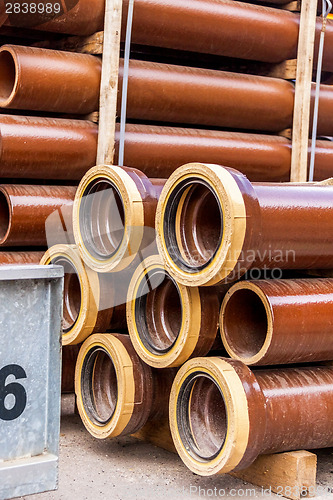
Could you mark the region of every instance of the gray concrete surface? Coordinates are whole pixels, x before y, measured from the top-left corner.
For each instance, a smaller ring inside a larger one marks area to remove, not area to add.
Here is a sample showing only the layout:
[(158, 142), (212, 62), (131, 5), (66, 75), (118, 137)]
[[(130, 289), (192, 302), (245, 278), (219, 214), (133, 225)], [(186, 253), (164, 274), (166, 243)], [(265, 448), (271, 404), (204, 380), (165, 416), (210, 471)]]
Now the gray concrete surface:
[[(279, 498), (273, 494), (263, 494), (261, 489), (228, 476), (204, 478), (195, 475), (186, 468), (177, 456), (148, 444), (140, 442), (133, 438), (125, 438), (103, 441), (92, 438), (84, 428), (78, 415), (74, 415), (74, 401), (72, 396), (63, 396), (62, 409), (59, 491), (25, 497), (20, 500), (140, 500), (153, 499), (182, 500), (209, 498)], [(321, 493), (316, 498), (333, 499), (333, 450), (319, 451), (319, 461), (318, 484)]]

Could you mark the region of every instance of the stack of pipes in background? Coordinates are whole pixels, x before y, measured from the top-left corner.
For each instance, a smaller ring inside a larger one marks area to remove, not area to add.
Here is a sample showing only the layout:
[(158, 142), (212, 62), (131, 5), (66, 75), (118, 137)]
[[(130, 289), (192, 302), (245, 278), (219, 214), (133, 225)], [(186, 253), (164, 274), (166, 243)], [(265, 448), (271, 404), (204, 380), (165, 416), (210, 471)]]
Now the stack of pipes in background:
[[(231, 1), (161, 0), (135, 0), (133, 43), (141, 46), (142, 59), (148, 59), (150, 47), (157, 47), (162, 61), (130, 60), (124, 167), (95, 166), (97, 126), (81, 117), (98, 109), (101, 63), (97, 57), (38, 48), (7, 45), (0, 50), (0, 105), (4, 111), (29, 112), (29, 116), (0, 115), (1, 150), (0, 169), (3, 178), (59, 181), (59, 185), (11, 185), (0, 187), (2, 244), (18, 248), (45, 247), (46, 243), (55, 243), (42, 258), (42, 264), (63, 264), (65, 271), (63, 345), (81, 346), (76, 367), (75, 385), (79, 412), (88, 431), (98, 439), (131, 434), (153, 423), (152, 428), (167, 429), (168, 412), (174, 445), (187, 466), (197, 474), (209, 475), (247, 468), (259, 454), (295, 449), (333, 446), (333, 368), (309, 365), (251, 370), (248, 365), (310, 363), (333, 359), (333, 342), (330, 330), (333, 317), (332, 279), (246, 280), (255, 271), (333, 269), (333, 228), (332, 205), (333, 186), (277, 184), (290, 178), (291, 141), (276, 134), (292, 126), (294, 84), (281, 79), (223, 71), (223, 56), (273, 63), (296, 57), (299, 15), (279, 9)], [(80, 0), (67, 13), (29, 25), (31, 29), (70, 34), (89, 34), (101, 29), (105, 2)], [(318, 134), (333, 136), (333, 91), (329, 85), (321, 85)], [(317, 141), (315, 180), (322, 180), (332, 176), (333, 145), (329, 140)], [(323, 67), (327, 73), (333, 72), (333, 23), (328, 20)], [(23, 25), (21, 16), (8, 16), (2, 29)], [(207, 64), (197, 68), (192, 61), (203, 61), (207, 52)], [(123, 37), (125, 32), (127, 2), (124, 2)], [(174, 64), (167, 64), (168, 52), (171, 48)], [(82, 119), (58, 118), (68, 113)], [(120, 88), (124, 73), (120, 67)], [(318, 19), (317, 38), (322, 24)]]

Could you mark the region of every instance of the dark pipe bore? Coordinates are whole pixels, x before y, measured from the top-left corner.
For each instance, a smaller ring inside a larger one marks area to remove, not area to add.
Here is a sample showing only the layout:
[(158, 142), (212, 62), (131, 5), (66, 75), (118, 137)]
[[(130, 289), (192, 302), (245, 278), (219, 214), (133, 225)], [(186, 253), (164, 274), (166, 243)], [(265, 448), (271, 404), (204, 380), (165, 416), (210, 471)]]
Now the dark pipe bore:
[[(196, 178), (191, 178), (180, 183), (174, 191), (174, 195), (170, 199), (166, 206), (164, 222), (164, 234), (166, 242), (166, 246), (175, 262), (180, 268), (189, 272), (195, 272), (202, 269), (208, 265), (214, 257), (221, 242), (223, 234), (223, 215), (221, 206), (214, 192), (207, 183)], [(176, 230), (176, 220), (178, 220), (179, 234)]]
[(99, 259), (107, 259), (114, 255), (122, 242), (124, 235), (124, 227), (125, 215), (124, 208), (119, 191), (116, 188), (112, 183), (106, 180), (100, 180), (89, 185), (84, 193), (81, 204), (79, 215), (83, 241), (88, 251), (95, 257)]
[(249, 289), (241, 289), (234, 292), (230, 297), (226, 305), (223, 317), (223, 328), (228, 344), (238, 356), (246, 358), (256, 355), (263, 346), (266, 339), (268, 327), (268, 322), (266, 310), (259, 296), (253, 291)]
[(227, 430), (227, 412), (225, 402), (221, 390), (213, 379), (207, 374), (199, 372), (190, 375), (183, 384), (180, 391), (177, 402), (177, 417), (180, 436), (184, 445), (192, 457), (200, 461), (209, 461), (214, 459), (218, 455), (222, 448), (226, 438)]
[(150, 351), (156, 354), (163, 354), (169, 351), (175, 343), (180, 332), (182, 321), (182, 304), (178, 286), (176, 282), (168, 275), (164, 271), (156, 269), (146, 275), (146, 279), (141, 281), (137, 294), (135, 305), (135, 318), (138, 331), (142, 342)]
[(85, 358), (81, 374), (81, 378), (82, 396), (87, 414), (90, 420), (92, 420), (95, 424), (104, 425), (110, 421), (114, 413), (116, 407), (118, 395), (117, 377), (113, 362), (107, 351), (100, 347), (93, 347), (90, 352)]
[(9, 98), (15, 87), (16, 77), (16, 68), (14, 58), (10, 52), (4, 51), (0, 53), (0, 100), (6, 100)]

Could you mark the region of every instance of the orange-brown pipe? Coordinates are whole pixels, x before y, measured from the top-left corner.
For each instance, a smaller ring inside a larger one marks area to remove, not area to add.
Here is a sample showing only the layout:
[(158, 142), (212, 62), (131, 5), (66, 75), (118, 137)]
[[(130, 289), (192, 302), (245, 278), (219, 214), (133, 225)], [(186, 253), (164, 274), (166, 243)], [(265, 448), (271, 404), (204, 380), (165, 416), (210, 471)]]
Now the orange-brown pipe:
[(222, 305), (220, 319), (220, 329), (224, 345), (229, 355), (233, 358), (238, 359), (249, 365), (265, 365), (324, 361), (333, 359), (333, 279), (311, 279), (283, 280), (270, 280), (242, 281), (235, 285), (227, 292)]
[(105, 6), (105, 0), (42, 0), (35, 2), (32, 0), (28, 0), (24, 3), (28, 6), (23, 8), (22, 2), (19, 12), (14, 12), (14, 3), (7, 6), (7, 2), (2, 2), (0, 12), (2, 24), (19, 28), (27, 28), (60, 33), (79, 35), (89, 35), (101, 30), (103, 31)]
[(143, 253), (155, 248), (155, 216), (158, 198), (165, 183), (164, 179), (150, 179), (140, 171), (132, 168), (102, 165), (90, 169), (80, 182), (75, 198), (73, 214), (73, 225), (75, 241), (79, 248), (84, 262), (90, 267), (98, 272), (121, 271), (130, 265), (138, 255), (141, 260)]
[(9, 115), (0, 114), (0, 177), (9, 178), (79, 180), (88, 169), (95, 165), (96, 159), (98, 130), (97, 125), (91, 122), (82, 120), (72, 120)]
[[(232, 0), (164, 0), (160, 2), (153, 0), (136, 0), (134, 10), (132, 43), (227, 56), (232, 57), (277, 63), (289, 59), (296, 58), (298, 41), (299, 25), (299, 14), (272, 8), (249, 4)], [(333, 23), (329, 20), (326, 29), (325, 49), (323, 67), (328, 71), (333, 71), (333, 60), (331, 47), (333, 46)], [(122, 37), (125, 35), (127, 16), (123, 15)], [(317, 45), (322, 23), (318, 17), (317, 26)], [(124, 0), (124, 6), (128, 7), (128, 0)]]
[(0, 251), (0, 265), (23, 265), (25, 264), (29, 265), (34, 264), (39, 264), (40, 260), (43, 255), (43, 252), (33, 251), (18, 251), (16, 252), (12, 251), (6, 252), (8, 251)]
[(75, 368), (78, 355), (80, 349), (80, 345), (69, 345), (67, 346), (63, 346), (62, 351), (62, 366), (61, 389), (62, 393), (75, 393)]
[[(285, 137), (258, 134), (254, 134), (198, 129), (145, 125), (127, 124), (125, 135), (125, 165), (139, 169), (149, 177), (168, 178), (174, 170), (183, 164), (194, 161), (220, 164), (240, 170), (252, 181), (284, 182), (290, 180), (291, 150), (291, 141)], [(316, 146), (315, 181), (323, 180), (333, 176), (333, 142), (326, 140), (318, 140)], [(119, 144), (119, 128), (117, 128), (116, 137), (116, 164)]]
[[(279, 9), (270, 8), (231, 0), (164, 0), (160, 2), (153, 0), (135, 0), (132, 39), (135, 44), (170, 48), (269, 62), (278, 62), (296, 57), (297, 51), (299, 24), (299, 15)], [(64, 0), (60, 2), (43, 0), (38, 5), (54, 4), (62, 7), (60, 12), (53, 7), (50, 12), (24, 14), (22, 10), (16, 14), (5, 14), (5, 4), (0, 9), (2, 22), (6, 25), (70, 34), (87, 35), (103, 30), (105, 0)], [(328, 71), (333, 71), (333, 60), (331, 47), (333, 46), (333, 25), (329, 19), (326, 29), (324, 68)], [(126, 29), (128, 0), (124, 0), (121, 36), (124, 41)], [(318, 17), (317, 28), (317, 42), (322, 24)], [(28, 5), (35, 2), (27, 0)]]
[(76, 188), (69, 186), (44, 186), (22, 185), (0, 185), (0, 246), (46, 246), (49, 239), (61, 242), (70, 242), (72, 237), (71, 220), (71, 214)]
[(157, 427), (168, 414), (168, 399), (175, 372), (171, 369), (165, 370), (153, 370), (140, 359), (134, 350), (128, 335), (110, 334), (101, 335), (96, 334), (89, 337), (82, 346), (78, 358), (75, 377), (75, 389), (79, 413), (86, 428), (94, 437), (102, 439), (135, 433), (145, 425), (148, 420), (155, 420)]
[(9, 45), (4, 45), (0, 50), (0, 108), (67, 113), (84, 114), (98, 110), (99, 104), (100, 77), (101, 71), (101, 60), (91, 55), (44, 49), (40, 48)]
[[(241, 129), (279, 131), (288, 128), (292, 125), (294, 100), (294, 87), (292, 83), (282, 79), (179, 66), (132, 60), (129, 69), (128, 104), (127, 116), (132, 119), (187, 124), (194, 124)], [(329, 85), (322, 85), (320, 94), (318, 128), (318, 135), (333, 135), (332, 115), (333, 111), (333, 88)], [(122, 80), (123, 67), (121, 61), (120, 74), (120, 89)], [(119, 106), (121, 96), (119, 92)]]
[(280, 269), (329, 269), (333, 267), (333, 228), (332, 207), (333, 185), (255, 183), (251, 184), (245, 176), (237, 171), (216, 165), (193, 163), (179, 168), (171, 175), (164, 188), (159, 199), (156, 218), (157, 243), (168, 272), (180, 283), (190, 286), (210, 285), (237, 280), (250, 269), (250, 278), (258, 277), (258, 269), (276, 269), (280, 278)]
[(239, 361), (216, 357), (191, 359), (177, 373), (170, 396), (170, 423), (172, 434), (178, 453), (187, 466), (196, 474), (207, 476), (245, 469), (250, 466), (259, 455), (303, 449), (325, 448), (333, 446), (333, 367), (280, 368), (251, 371), (248, 367)]

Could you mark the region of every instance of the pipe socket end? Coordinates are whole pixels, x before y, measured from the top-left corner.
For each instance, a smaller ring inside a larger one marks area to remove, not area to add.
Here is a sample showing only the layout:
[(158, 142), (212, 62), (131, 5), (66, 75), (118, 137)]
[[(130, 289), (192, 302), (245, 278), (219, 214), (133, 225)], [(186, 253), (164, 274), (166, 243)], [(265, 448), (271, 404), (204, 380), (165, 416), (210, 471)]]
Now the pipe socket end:
[[(246, 210), (242, 192), (236, 180), (237, 172), (218, 165), (194, 163), (190, 163), (178, 168), (170, 177), (162, 191), (159, 201), (156, 214), (156, 222), (157, 244), (167, 270), (173, 278), (183, 285), (192, 286), (214, 285), (225, 281), (236, 280), (240, 276), (232, 276), (241, 255), (246, 233)], [(247, 272), (245, 268), (241, 273)]]
[(103, 165), (91, 168), (82, 179), (76, 193), (74, 202), (73, 215), (74, 238), (84, 261), (89, 267), (97, 272), (121, 271), (130, 265), (140, 248), (144, 233), (144, 210), (142, 197), (135, 183), (128, 173), (121, 167)]
[[(170, 426), (175, 446), (182, 460), (191, 471), (202, 476), (209, 476), (230, 472), (236, 468), (243, 460), (247, 451), (250, 435), (250, 418), (248, 400), (249, 395), (244, 388), (242, 371), (255, 384), (255, 378), (247, 367), (238, 362), (221, 358), (198, 358), (188, 361), (178, 372), (172, 387), (170, 399)], [(238, 364), (242, 369), (237, 369)]]

